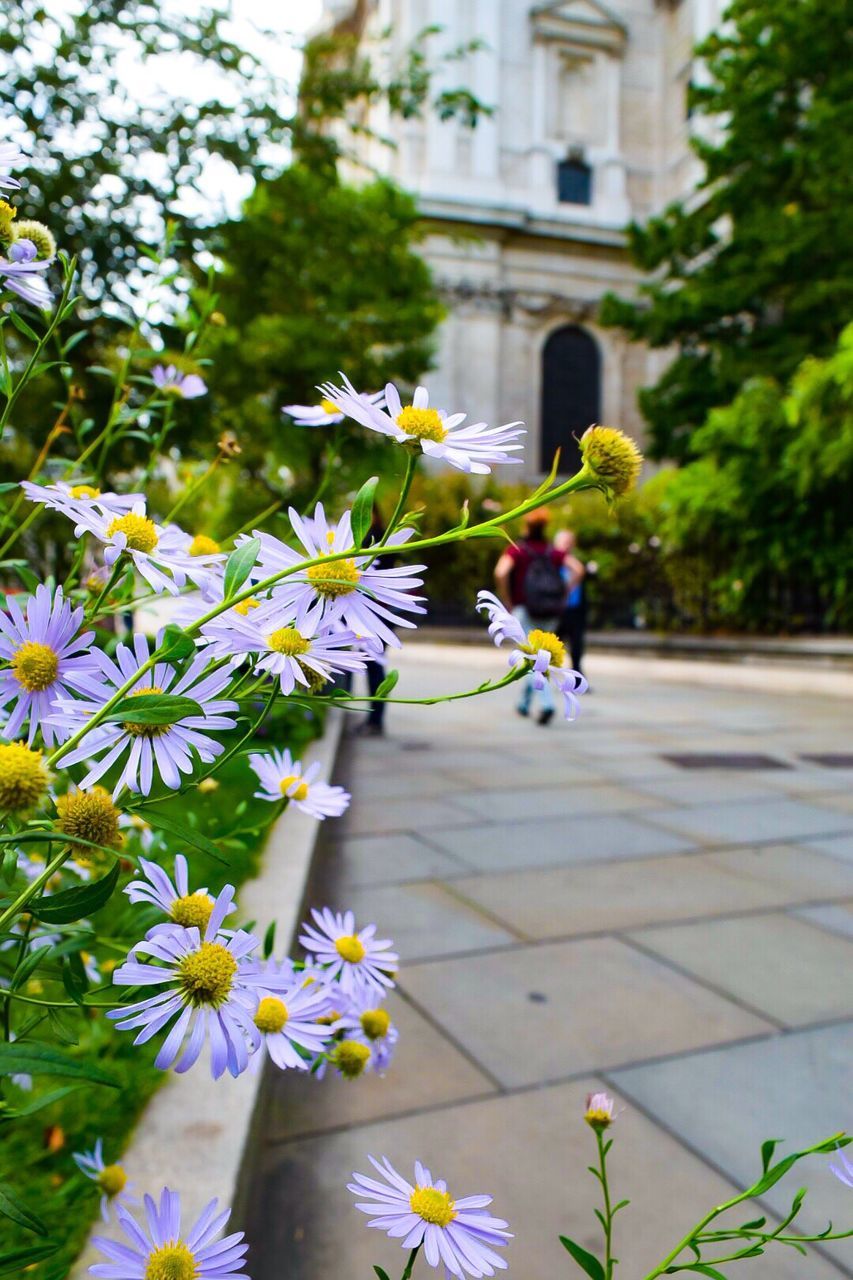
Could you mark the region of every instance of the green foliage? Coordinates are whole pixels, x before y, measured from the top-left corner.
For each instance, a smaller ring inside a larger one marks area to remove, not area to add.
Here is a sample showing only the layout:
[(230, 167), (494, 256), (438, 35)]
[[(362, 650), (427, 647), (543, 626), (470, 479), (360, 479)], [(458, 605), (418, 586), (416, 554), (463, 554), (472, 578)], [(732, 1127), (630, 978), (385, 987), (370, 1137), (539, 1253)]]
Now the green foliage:
[(641, 392), (641, 407), (651, 425), (655, 455), (687, 458), (697, 445), (692, 434), (711, 408), (728, 403), (747, 379), (760, 374), (785, 379), (807, 355), (828, 355), (853, 305), (853, 240), (849, 225), (849, 176), (853, 162), (853, 12), (850, 1), (798, 0), (790, 5), (771, 0), (734, 0), (723, 24), (698, 49), (708, 80), (691, 89), (692, 106), (701, 123), (692, 145), (706, 168), (698, 195), (673, 205), (643, 226), (629, 228), (634, 261), (653, 275), (638, 304), (608, 296), (601, 318), (654, 347), (676, 349), (676, 358), (655, 386)]

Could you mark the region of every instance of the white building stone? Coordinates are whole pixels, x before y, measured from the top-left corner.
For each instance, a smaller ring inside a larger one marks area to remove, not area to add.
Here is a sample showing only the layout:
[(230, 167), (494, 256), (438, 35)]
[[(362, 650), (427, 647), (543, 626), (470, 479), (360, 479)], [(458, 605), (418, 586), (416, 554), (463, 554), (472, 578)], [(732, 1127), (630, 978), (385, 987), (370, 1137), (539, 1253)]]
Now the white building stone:
[(487, 47), (445, 67), (438, 88), (467, 87), (496, 111), (473, 130), (430, 113), (417, 120), (374, 114), (371, 129), (394, 142), (364, 141), (360, 160), (415, 193), (431, 231), (424, 248), (448, 308), (429, 385), (435, 402), (491, 422), (523, 419), (529, 427), (525, 467), (530, 478), (548, 469), (556, 443), (562, 444), (565, 468), (573, 470), (573, 438), (593, 419), (623, 427), (642, 441), (643, 425), (636, 403), (637, 388), (656, 380), (666, 358), (597, 325), (598, 302), (607, 289), (630, 295), (639, 278), (628, 258), (624, 228), (630, 219), (642, 220), (693, 188), (698, 170), (688, 144), (691, 126), (685, 105), (694, 45), (719, 19), (719, 0), (397, 0), (325, 0), (326, 22), (346, 22), (387, 69), (401, 62), (406, 49), (428, 25), (442, 28), (428, 43), (433, 55), (481, 37)]

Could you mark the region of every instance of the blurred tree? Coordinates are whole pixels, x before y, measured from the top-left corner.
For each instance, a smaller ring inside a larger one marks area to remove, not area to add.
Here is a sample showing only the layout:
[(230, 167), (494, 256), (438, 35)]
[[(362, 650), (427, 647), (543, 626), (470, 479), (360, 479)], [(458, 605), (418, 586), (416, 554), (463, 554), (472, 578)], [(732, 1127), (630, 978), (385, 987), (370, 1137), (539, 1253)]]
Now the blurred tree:
[(850, 222), (850, 174), (853, 167), (853, 0), (793, 0), (733, 0), (725, 22), (697, 50), (706, 74), (689, 90), (692, 112), (701, 119), (691, 144), (706, 168), (698, 193), (630, 231), (631, 250), (637, 265), (654, 274), (636, 304), (609, 295), (602, 309), (602, 320), (655, 347), (675, 347), (676, 357), (656, 385), (641, 392), (641, 407), (652, 428), (653, 451), (659, 456), (687, 458), (696, 446), (692, 433), (711, 407), (728, 403), (748, 377), (763, 374), (787, 378), (807, 354), (828, 355), (853, 305), (853, 237)]

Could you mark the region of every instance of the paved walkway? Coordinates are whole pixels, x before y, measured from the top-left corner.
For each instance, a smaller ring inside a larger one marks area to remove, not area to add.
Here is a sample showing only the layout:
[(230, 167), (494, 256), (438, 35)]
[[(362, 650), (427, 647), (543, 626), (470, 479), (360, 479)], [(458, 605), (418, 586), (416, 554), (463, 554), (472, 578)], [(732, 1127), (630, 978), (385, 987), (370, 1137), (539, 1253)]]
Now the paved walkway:
[[(759, 692), (649, 678), (643, 660), (593, 656), (589, 668), (595, 689), (579, 722), (541, 728), (512, 714), (513, 691), (433, 708), (390, 708), (387, 740), (347, 742), (336, 773), (355, 794), (346, 820), (326, 823), (311, 900), (350, 906), (396, 940), (403, 961), (393, 1011), (402, 1035), (396, 1061), (386, 1078), (317, 1084), (288, 1073), (266, 1080), (261, 1144), (248, 1195), (253, 1280), (333, 1280), (371, 1276), (374, 1261), (397, 1277), (405, 1257), (397, 1245), (365, 1227), (344, 1186), (352, 1169), (367, 1169), (367, 1153), (386, 1154), (405, 1172), (418, 1156), (460, 1194), (489, 1191), (517, 1234), (508, 1254), (512, 1274), (524, 1280), (555, 1280), (575, 1274), (555, 1237), (562, 1230), (593, 1246), (592, 1137), (580, 1120), (585, 1093), (607, 1086), (622, 1104), (613, 1159), (618, 1194), (634, 1201), (619, 1220), (622, 1280), (638, 1278), (704, 1210), (753, 1178), (761, 1139), (780, 1136), (806, 1144), (853, 1122), (853, 769), (807, 761), (804, 755), (849, 752), (850, 701), (807, 694)], [(422, 696), (470, 686), (503, 668), (495, 651), (423, 645), (404, 652), (398, 694)], [(830, 1255), (775, 1254), (745, 1267), (751, 1280), (827, 1280), (853, 1274), (853, 1248), (842, 1246)], [(809, 1227), (853, 1221), (853, 1195), (816, 1162), (801, 1175), (811, 1185)], [(684, 768), (666, 755), (702, 752), (772, 757), (760, 768)], [(778, 1213), (799, 1181), (768, 1199)]]

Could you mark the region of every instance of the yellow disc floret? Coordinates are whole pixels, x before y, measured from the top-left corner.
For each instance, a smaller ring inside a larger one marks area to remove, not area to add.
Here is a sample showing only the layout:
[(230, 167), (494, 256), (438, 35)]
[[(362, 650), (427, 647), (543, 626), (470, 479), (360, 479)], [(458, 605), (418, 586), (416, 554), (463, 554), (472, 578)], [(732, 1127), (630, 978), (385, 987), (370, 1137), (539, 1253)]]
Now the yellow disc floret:
[(155, 1249), (149, 1254), (142, 1280), (197, 1280), (199, 1273), (195, 1256), (188, 1246), (183, 1241), (175, 1240)]
[(320, 408), (326, 413), (332, 415), (340, 414), (341, 411), (335, 403), (326, 397), (323, 397), (320, 402)]
[(260, 602), (253, 597), (248, 598), (239, 602), (233, 606), (235, 612), (242, 616), (247, 616), (251, 610), (259, 607)]
[(550, 665), (561, 668), (566, 662), (566, 653), (565, 646), (554, 633), (534, 629), (528, 635), (527, 644), (522, 647), (524, 651), (535, 656), (541, 649), (547, 651), (550, 657)]
[(57, 653), (48, 645), (33, 641), (26, 641), (16, 651), (11, 663), (12, 673), (23, 688), (30, 692), (44, 691), (52, 684), (58, 674), (59, 660)]
[(341, 958), (350, 963), (360, 963), (366, 955), (366, 950), (360, 938), (355, 935), (342, 935), (335, 942), (335, 947)]
[(119, 849), (124, 841), (119, 828), (120, 812), (114, 805), (108, 791), (99, 785), (87, 790), (71, 791), (57, 798), (56, 805), (58, 816), (56, 828), (65, 835), (74, 852), (75, 861), (85, 865), (103, 862), (103, 856), (100, 851), (76, 842), (82, 840), (111, 849)]
[(237, 961), (229, 949), (220, 943), (203, 942), (198, 949), (182, 959), (178, 967), (179, 981), (187, 1001), (197, 1007), (205, 1006), (217, 1008), (225, 1001), (231, 992), (233, 980), (238, 968)]
[(318, 595), (328, 598), (335, 598), (349, 594), (356, 590), (360, 579), (360, 573), (353, 559), (341, 559), (309, 566), (306, 571), (306, 578)]
[(635, 487), (643, 462), (643, 456), (632, 439), (618, 429), (595, 425), (586, 430), (580, 440), (580, 449), (584, 467), (588, 472), (592, 472), (603, 490), (610, 496), (617, 497), (625, 494)]
[(194, 537), (189, 548), (189, 554), (194, 557), (218, 553), (220, 550), (220, 544), (208, 536), (203, 534), (199, 534)]
[(304, 638), (296, 628), (286, 627), (275, 631), (267, 637), (267, 645), (272, 651), (288, 656), (297, 656), (308, 651), (310, 647), (310, 642)]
[(36, 247), (38, 260), (51, 260), (56, 256), (57, 248), (55, 237), (48, 227), (42, 222), (35, 220), (23, 220), (16, 223), (14, 230), (16, 240), (29, 239)]
[(428, 1223), (442, 1227), (448, 1226), (457, 1216), (454, 1203), (448, 1192), (441, 1191), (434, 1187), (428, 1187), (416, 1186), (410, 1197), (410, 1210)]
[(21, 743), (0, 744), (0, 812), (22, 812), (35, 806), (46, 793), (49, 781), (48, 773), (43, 763), (41, 751), (32, 749)]
[[(290, 775), (281, 780), (279, 785), (281, 793), (289, 799), (297, 801), (304, 801), (307, 797), (309, 793), (308, 785), (303, 781), (300, 780), (298, 775)], [(288, 789), (296, 783), (300, 784), (296, 788), (292, 794), (288, 794)]]
[(289, 1011), (283, 1001), (276, 997), (268, 996), (261, 999), (253, 1018), (256, 1027), (264, 1034), (272, 1034), (280, 1032), (288, 1021)]
[(107, 529), (107, 537), (112, 538), (117, 534), (122, 533), (127, 537), (126, 550), (149, 554), (156, 549), (158, 542), (158, 535), (154, 522), (147, 517), (130, 513), (123, 516), (114, 518)]
[(389, 1015), (384, 1009), (378, 1008), (364, 1011), (360, 1016), (361, 1026), (366, 1036), (371, 1040), (383, 1039), (388, 1033), (391, 1024)]
[(121, 1165), (113, 1164), (104, 1167), (97, 1176), (97, 1184), (106, 1195), (112, 1198), (120, 1193), (124, 1188), (127, 1182), (127, 1176)]
[(363, 1073), (370, 1057), (370, 1049), (362, 1043), (351, 1040), (343, 1040), (336, 1046), (332, 1056), (332, 1061), (341, 1075), (348, 1079), (355, 1079)]
[(70, 496), (75, 499), (84, 498), (94, 499), (100, 496), (101, 489), (85, 484), (70, 487)]
[(410, 405), (403, 408), (395, 420), (398, 427), (408, 435), (416, 439), (426, 439), (437, 443), (443, 441), (447, 435), (447, 429), (444, 425), (441, 415), (435, 408), (416, 408)]
[(176, 898), (170, 908), (171, 919), (180, 926), (187, 928), (195, 927), (203, 934), (207, 926), (214, 907), (214, 899), (208, 894), (202, 891), (197, 892)]

